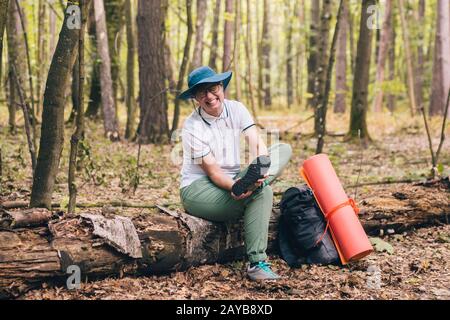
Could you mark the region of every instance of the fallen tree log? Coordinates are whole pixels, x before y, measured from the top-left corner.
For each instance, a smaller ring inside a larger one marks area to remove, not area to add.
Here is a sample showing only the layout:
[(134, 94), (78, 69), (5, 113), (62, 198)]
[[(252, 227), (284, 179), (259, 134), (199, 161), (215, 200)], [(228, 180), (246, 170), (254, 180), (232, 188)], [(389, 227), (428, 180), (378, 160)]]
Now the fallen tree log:
[[(139, 208), (156, 208), (156, 204), (140, 203), (133, 203), (126, 201), (118, 200), (106, 202), (88, 203), (77, 203), (76, 206), (78, 208), (99, 208), (108, 206), (111, 207)], [(0, 209), (12, 209), (29, 208), (29, 201), (19, 200), (13, 201), (5, 201), (0, 203)], [(61, 208), (61, 203), (52, 203), (51, 206), (53, 208)]]
[[(16, 297), (28, 290), (39, 286), (43, 283), (63, 285), (69, 275), (65, 273), (70, 265), (75, 265), (80, 268), (83, 281), (112, 276), (162, 274), (202, 264), (219, 263), (244, 258), (243, 233), (241, 224), (237, 223), (222, 224), (209, 222), (186, 214), (159, 207), (161, 212), (136, 216), (131, 220), (138, 236), (142, 258), (135, 259), (119, 250), (111, 241), (120, 242), (96, 235), (93, 220), (87, 215), (48, 222), (48, 227), (11, 229), (0, 231), (0, 298)], [(440, 186), (418, 186), (404, 185), (395, 189), (386, 189), (376, 196), (368, 197), (359, 202), (364, 211), (360, 218), (367, 233), (377, 235), (383, 230), (390, 233), (407, 231), (413, 228), (448, 222), (448, 214), (450, 213), (449, 190)], [(277, 253), (276, 237), (279, 210), (274, 208), (269, 229), (269, 253)], [(99, 222), (106, 231), (108, 223), (104, 219), (120, 219), (113, 216), (108, 218), (100, 216)]]
[(22, 210), (16, 211), (7, 211), (0, 208), (0, 228), (9, 229), (18, 228), (35, 227), (44, 225), (49, 222), (50, 219), (56, 215), (50, 211), (44, 208), (35, 208), (33, 209)]

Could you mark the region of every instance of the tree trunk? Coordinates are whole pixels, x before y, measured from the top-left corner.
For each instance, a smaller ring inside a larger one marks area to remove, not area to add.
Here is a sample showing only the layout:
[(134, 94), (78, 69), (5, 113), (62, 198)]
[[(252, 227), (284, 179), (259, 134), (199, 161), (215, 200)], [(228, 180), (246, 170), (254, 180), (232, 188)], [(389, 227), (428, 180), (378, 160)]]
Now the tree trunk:
[(116, 109), (114, 104), (112, 79), (111, 72), (111, 64), (108, 41), (106, 22), (104, 3), (103, 0), (93, 0), (94, 6), (96, 30), (97, 49), (101, 60), (100, 70), (101, 96), (105, 136), (112, 141), (116, 141), (120, 139), (119, 133), (118, 122), (116, 116)]
[[(220, 263), (242, 259), (245, 253), (243, 238), (242, 222), (229, 224), (213, 223), (182, 213), (174, 212), (161, 207), (162, 212), (149, 215), (139, 215), (127, 224), (131, 234), (136, 232), (139, 238), (137, 250), (142, 253), (142, 258), (131, 258), (129, 254), (122, 253), (127, 247), (114, 240), (120, 233), (112, 234), (113, 228), (108, 226), (121, 225), (125, 219), (119, 216), (108, 218), (86, 214), (74, 219), (53, 220), (47, 226), (28, 229), (23, 227), (44, 222), (52, 217), (47, 212), (3, 214), (0, 224), (5, 228), (22, 227), (17, 229), (0, 231), (0, 298), (14, 298), (33, 288), (39, 287), (43, 283), (64, 285), (69, 275), (65, 273), (69, 265), (80, 266), (82, 278), (92, 280), (111, 276), (165, 274), (203, 264)], [(418, 228), (448, 222), (448, 188), (404, 185), (394, 189), (386, 189), (382, 196), (375, 196), (361, 201), (363, 208), (359, 216), (361, 222), (367, 234), (378, 236), (381, 229), (385, 232), (390, 229), (400, 233)], [(280, 213), (278, 209), (273, 209), (269, 230), (268, 252), (277, 254), (277, 225)], [(102, 233), (95, 231), (94, 217), (106, 223)], [(35, 217), (25, 221), (22, 217)]]
[[(192, 16), (192, 0), (185, 0), (186, 5), (187, 17), (187, 33), (182, 62), (180, 68), (176, 90), (177, 95), (181, 93), (183, 88), (185, 78), (187, 69), (191, 45), (193, 33)], [(177, 130), (179, 124), (180, 106), (180, 100), (175, 97), (174, 106), (174, 115), (172, 124), (171, 133)]]
[(217, 66), (216, 61), (217, 57), (218, 39), (219, 23), (219, 19), (221, 14), (220, 12), (221, 4), (222, 0), (216, 0), (215, 5), (213, 22), (212, 27), (211, 37), (212, 37), (211, 43), (210, 56), (208, 65), (214, 70), (217, 70)]
[(169, 135), (167, 112), (167, 98), (165, 86), (164, 53), (164, 24), (165, 12), (164, 1), (160, 0), (156, 1), (139, 0), (138, 5), (138, 14), (137, 19), (138, 25), (139, 45), (138, 49), (139, 55), (139, 68), (140, 90), (139, 98), (140, 104), (140, 121), (138, 133), (140, 141), (146, 143), (164, 143), (168, 141)]
[(118, 101), (118, 96), (120, 76), (120, 57), (121, 31), (125, 23), (124, 15), (124, 0), (108, 0), (104, 2), (104, 8), (106, 16), (108, 41), (111, 64), (111, 74), (113, 93), (114, 104), (117, 115)]
[[(3, 39), (5, 32), (5, 28), (7, 23), (8, 13), (9, 0), (0, 0), (0, 79), (3, 79), (2, 75), (3, 73)], [(7, 101), (9, 117), (9, 123), (10, 131), (13, 132), (15, 131), (15, 108), (11, 105), (10, 101)], [(9, 96), (9, 93), (5, 95)]]
[(315, 85), (316, 73), (318, 65), (318, 45), (319, 39), (320, 17), (320, 8), (321, 0), (311, 0), (310, 24), (309, 37), (309, 56), (307, 64), (308, 70), (308, 83), (307, 87), (308, 97), (308, 105), (313, 107), (314, 96), (315, 92)]
[(256, 13), (256, 17), (255, 21), (256, 27), (256, 31), (257, 53), (257, 60), (258, 68), (257, 66), (258, 74), (258, 83), (257, 98), (259, 110), (263, 110), (263, 98), (264, 88), (263, 77), (264, 75), (263, 70), (264, 72), (262, 57), (262, 48), (260, 20), (260, 13), (259, 6), (255, 9)]
[[(73, 19), (73, 17), (66, 13), (54, 55), (50, 67), (45, 89), (40, 144), (39, 153), (37, 163), (36, 171), (34, 176), (31, 197), (30, 206), (35, 207), (43, 207), (50, 208), (55, 179), (57, 174), (64, 140), (64, 113), (65, 99), (63, 93), (68, 84), (73, 66), (76, 58), (79, 33), (77, 29), (69, 29), (68, 24), (69, 19)], [(87, 14), (88, 0), (82, 15)]]
[[(101, 98), (100, 70), (100, 62), (95, 55), (92, 66), (91, 77), (90, 75), (91, 81), (91, 85), (90, 89), (88, 105), (85, 114), (86, 117), (93, 118), (100, 118), (99, 111), (102, 103)], [(93, 51), (96, 49), (92, 49)], [(95, 52), (92, 54), (96, 54)]]
[(351, 8), (349, 5), (348, 16), (349, 20), (348, 21), (349, 39), (349, 43), (350, 49), (349, 47), (350, 53), (350, 68), (351, 73), (352, 77), (354, 73), (355, 61), (355, 55), (354, 26), (354, 16), (351, 10)]
[(328, 53), (329, 42), (330, 24), (331, 20), (332, 4), (331, 0), (322, 0), (322, 9), (320, 21), (320, 27), (319, 42), (317, 47), (318, 53), (318, 65), (315, 74), (314, 103), (313, 101), (315, 118), (314, 127), (314, 131), (317, 136), (319, 134), (321, 123), (324, 120), (319, 109), (323, 100), (326, 77), (327, 66), (329, 61), (329, 51)]
[(296, 70), (295, 75), (296, 79), (295, 84), (296, 82), (295, 88), (297, 105), (301, 106), (303, 104), (304, 86), (304, 72), (306, 49), (306, 37), (307, 35), (305, 31), (306, 30), (305, 25), (305, 4), (304, 0), (300, 0), (298, 7), (298, 20), (300, 27), (301, 32), (302, 30), (302, 35), (299, 40), (299, 44), (298, 47), (299, 53), (296, 60)]
[(175, 62), (171, 50), (169, 37), (166, 34), (165, 38), (164, 51), (165, 71), (166, 75), (166, 79), (169, 85), (169, 88), (171, 93), (176, 95), (176, 89), (177, 83), (176, 74), (175, 70), (176, 70)]
[(234, 18), (233, 5), (234, 0), (225, 0), (225, 13), (224, 36), (223, 59), (222, 72), (228, 71), (231, 67), (232, 44)]
[(270, 3), (268, 0), (264, 0), (264, 6), (262, 32), (262, 36), (261, 51), (263, 66), (263, 80), (264, 102), (264, 106), (269, 109), (272, 104), (271, 89), (271, 63), (270, 59), (271, 51), (271, 38), (270, 34), (271, 30), (270, 23)]
[(391, 26), (392, 18), (392, 0), (387, 0), (385, 4), (384, 13), (385, 14), (382, 28), (379, 49), (378, 58), (377, 62), (375, 94), (374, 105), (373, 110), (376, 112), (382, 112), (383, 92), (382, 86), (384, 79), (384, 74), (386, 62), (386, 58), (388, 53), (389, 45), (391, 41), (390, 37), (392, 25)]
[(25, 96), (21, 85), (18, 78), (16, 70), (14, 64), (12, 67), (14, 80), (18, 89), (19, 100), (22, 110), (23, 110), (24, 124), (28, 145), (31, 158), (32, 170), (33, 176), (35, 171), (36, 165), (36, 159), (35, 144), (33, 140), (33, 137), (31, 133), (30, 117), (29, 112), (29, 107), (25, 100)]
[(203, 48), (203, 43), (204, 31), (207, 9), (207, 0), (197, 0), (196, 6), (196, 10), (197, 18), (195, 29), (195, 38), (193, 55), (190, 66), (189, 70), (191, 71), (198, 67), (202, 66)]
[(22, 88), (26, 88), (25, 83), (25, 79), (27, 79), (28, 75), (26, 64), (25, 45), (24, 46), (23, 36), (24, 32), (21, 23), (16, 1), (14, 0), (10, 0), (11, 2), (9, 6), (8, 16), (6, 28), (7, 32), (8, 52), (8, 64), (9, 68), (8, 72), (9, 78), (9, 102), (8, 106), (9, 112), (9, 124), (10, 132), (14, 133), (16, 129), (16, 122), (15, 124), (17, 106), (19, 102), (19, 97), (18, 88), (15, 80), (14, 80), (12, 67), (15, 66), (18, 80)]
[(322, 153), (323, 149), (324, 141), (324, 137), (326, 133), (326, 118), (328, 106), (329, 93), (331, 88), (331, 84), (332, 72), (334, 64), (335, 58), (336, 49), (336, 45), (341, 23), (343, 22), (341, 18), (342, 17), (344, 6), (345, 8), (344, 0), (340, 0), (338, 12), (337, 14), (335, 28), (332, 40), (330, 51), (329, 60), (327, 65), (327, 69), (324, 86), (324, 91), (322, 101), (320, 101), (320, 106), (318, 106), (317, 115), (318, 113), (319, 120), (318, 141), (316, 150), (316, 154)]
[[(416, 102), (419, 109), (423, 107), (423, 82), (425, 70), (424, 63), (425, 63), (424, 56), (424, 32), (420, 30), (417, 36), (418, 37), (417, 54), (417, 64), (415, 68), (415, 86)], [(419, 5), (418, 12), (414, 14), (419, 26), (424, 25), (425, 21), (425, 0), (419, 0)]]
[(347, 36), (348, 14), (348, 0), (344, 0), (339, 28), (339, 32), (337, 42), (336, 65), (335, 86), (336, 94), (335, 92), (334, 113), (344, 113), (346, 109), (347, 79), (346, 75), (347, 67)]
[(376, 4), (376, 0), (363, 0), (362, 4), (360, 26), (360, 30), (357, 48), (355, 67), (355, 71), (353, 79), (353, 89), (351, 111), (350, 122), (349, 137), (353, 138), (357, 138), (359, 134), (364, 144), (371, 140), (367, 128), (366, 118), (368, 105), (368, 87), (369, 83), (372, 42), (372, 29), (367, 26), (367, 22), (369, 18), (368, 7)]
[[(68, 214), (74, 214), (76, 205), (77, 188), (75, 180), (76, 164), (79, 142), (83, 139), (84, 133), (84, 86), (85, 72), (84, 33), (87, 16), (82, 15), (81, 20), (81, 25), (79, 31), (78, 54), (77, 61), (74, 66), (78, 68), (77, 76), (78, 74), (78, 82), (77, 80), (78, 87), (76, 91), (78, 95), (76, 105), (77, 106), (75, 124), (76, 128), (71, 138), (70, 143), (69, 167), (68, 174), (69, 201), (67, 210)], [(79, 5), (81, 12), (83, 12), (83, 8), (86, 4), (85, 0), (80, 0)]]
[(405, 15), (405, 11), (404, 0), (399, 0), (399, 7), (401, 22), (403, 39), (404, 41), (404, 46), (406, 58), (407, 67), (408, 89), (411, 112), (411, 115), (415, 115), (417, 109), (415, 89), (414, 79), (414, 73), (412, 63), (412, 57), (410, 45), (409, 40), (409, 35), (407, 21)]
[[(13, 135), (17, 134), (16, 133), (16, 110), (17, 112), (16, 102), (17, 90), (15, 90), (15, 85), (14, 80), (12, 76), (12, 72), (8, 69), (8, 84), (6, 88), (4, 89), (8, 90), (5, 94), (7, 98), (8, 116), (8, 121), (9, 133)], [(9, 45), (8, 47), (8, 52), (9, 50)]]
[(9, 0), (0, 0), (0, 80), (2, 77), (2, 70), (3, 44), (3, 40), (4, 32), (7, 21), (7, 17)]
[(246, 40), (244, 41), (246, 57), (247, 70), (247, 74), (248, 82), (247, 80), (248, 88), (248, 93), (252, 114), (254, 119), (258, 124), (258, 120), (256, 110), (256, 105), (254, 97), (253, 77), (252, 66), (253, 55), (252, 54), (252, 26), (251, 11), (250, 0), (247, 0), (246, 3), (247, 27), (246, 25)]
[(285, 1), (284, 6), (286, 21), (286, 82), (286, 89), (287, 105), (289, 109), (293, 103), (294, 94), (293, 89), (294, 84), (293, 71), (293, 55), (292, 50), (293, 24), (295, 15), (297, 10), (291, 8), (290, 1)]
[[(49, 48), (50, 57), (54, 57), (52, 56), (54, 55), (57, 43), (56, 34), (57, 33), (56, 26), (56, 15), (54, 11), (50, 9), (49, 14), (49, 31), (50, 35)], [(11, 1), (13, 0), (9, 0)]]
[(86, 108), (85, 116), (91, 118), (100, 118), (99, 112), (101, 105), (101, 95), (100, 72), (100, 60), (98, 56), (97, 43), (96, 37), (95, 18), (95, 14), (93, 6), (89, 9), (88, 24), (88, 34), (91, 41), (91, 52), (92, 68), (90, 78), (90, 90), (87, 109)]
[[(389, 76), (389, 81), (393, 81), (395, 78), (395, 59), (396, 37), (396, 33), (395, 16), (393, 13), (391, 16), (390, 43), (391, 41), (391, 43), (389, 47), (388, 54)], [(392, 113), (395, 109), (396, 96), (394, 94), (390, 93), (387, 96), (387, 106), (388, 110)], [(391, 9), (395, 9), (394, 8), (395, 3), (392, 3), (393, 8)]]
[(47, 52), (48, 48), (47, 35), (46, 37), (48, 31), (46, 23), (47, 13), (47, 8), (46, 4), (43, 0), (39, 0), (38, 8), (38, 34), (36, 56), (37, 61), (41, 62), (37, 65), (36, 86), (36, 115), (38, 119), (42, 111), (42, 99), (41, 99), (43, 92), (43, 79), (44, 75), (47, 70)]
[(234, 60), (233, 67), (235, 86), (235, 100), (240, 101), (242, 96), (241, 86), (240, 67), (240, 49), (241, 41), (240, 43), (241, 29), (241, 12), (242, 8), (241, 1), (236, 1), (235, 14), (234, 37), (233, 62)]
[(438, 0), (437, 5), (436, 33), (435, 42), (435, 51), (433, 65), (433, 74), (430, 100), (429, 115), (442, 115), (444, 111), (445, 102), (450, 85), (450, 59), (449, 55), (450, 49), (450, 28), (449, 24), (450, 16), (449, 1), (442, 0)]
[(131, 0), (126, 0), (125, 5), (126, 22), (127, 42), (127, 70), (126, 68), (127, 80), (126, 102), (127, 110), (127, 119), (125, 135), (125, 139), (131, 139), (135, 133), (135, 122), (137, 107), (136, 109), (135, 92), (135, 83), (134, 79), (135, 73), (135, 65), (136, 45), (135, 28), (134, 23), (135, 23), (133, 6)]
[(79, 111), (79, 62), (78, 53), (76, 58), (72, 72), (71, 94), (72, 105), (72, 109), (68, 120), (69, 123), (73, 123), (76, 117), (77, 111), (78, 109)]
[[(380, 28), (376, 28), (375, 31), (375, 55), (374, 60), (377, 61), (378, 61), (379, 50), (381, 35)], [(378, 22), (377, 23), (378, 25)]]
[[(31, 106), (31, 110), (30, 121), (32, 121), (33, 141), (34, 146), (36, 146), (36, 133), (35, 104), (34, 93), (33, 78), (31, 64), (31, 51), (29, 45), (28, 37), (26, 27), (27, 24), (25, 15), (22, 10), (20, 6), (20, 0), (15, 0), (17, 12), (22, 29), (23, 33), (23, 37), (19, 41), (23, 41), (25, 54), (27, 65), (28, 79), (29, 89), (28, 102)], [(23, 97), (26, 97), (25, 93)]]

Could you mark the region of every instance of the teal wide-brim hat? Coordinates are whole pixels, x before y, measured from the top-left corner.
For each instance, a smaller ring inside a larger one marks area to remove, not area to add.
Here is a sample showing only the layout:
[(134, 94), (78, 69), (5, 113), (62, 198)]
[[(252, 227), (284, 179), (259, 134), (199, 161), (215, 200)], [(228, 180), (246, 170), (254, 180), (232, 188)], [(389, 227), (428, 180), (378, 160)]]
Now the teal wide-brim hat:
[(189, 74), (188, 79), (188, 86), (189, 88), (178, 96), (178, 99), (186, 100), (194, 97), (195, 89), (200, 85), (206, 83), (212, 83), (223, 82), (224, 91), (228, 85), (230, 81), (232, 76), (232, 72), (230, 71), (218, 74), (214, 70), (207, 66), (203, 66), (194, 70)]

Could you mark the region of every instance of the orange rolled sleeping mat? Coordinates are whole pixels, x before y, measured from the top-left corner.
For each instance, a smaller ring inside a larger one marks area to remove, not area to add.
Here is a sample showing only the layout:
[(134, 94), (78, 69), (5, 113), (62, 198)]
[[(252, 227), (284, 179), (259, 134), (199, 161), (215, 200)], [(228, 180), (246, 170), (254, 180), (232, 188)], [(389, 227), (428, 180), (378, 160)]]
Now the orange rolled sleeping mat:
[(353, 199), (349, 198), (345, 192), (328, 157), (326, 154), (317, 154), (304, 161), (303, 165), (300, 169), (300, 173), (312, 190), (318, 204), (327, 222), (327, 228), (329, 227), (331, 235), (343, 264), (363, 258), (372, 252), (373, 248), (357, 216), (359, 211)]

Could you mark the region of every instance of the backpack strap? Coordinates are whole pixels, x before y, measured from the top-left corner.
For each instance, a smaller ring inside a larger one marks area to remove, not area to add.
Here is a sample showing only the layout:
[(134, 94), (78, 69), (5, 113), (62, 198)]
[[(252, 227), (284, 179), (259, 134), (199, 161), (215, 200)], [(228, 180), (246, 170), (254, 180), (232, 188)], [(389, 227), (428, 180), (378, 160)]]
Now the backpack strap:
[(338, 205), (328, 212), (329, 213), (324, 214), (327, 224), (324, 232), (316, 243), (317, 246), (323, 239), (329, 227), (329, 221), (332, 215), (337, 211), (342, 208), (346, 206), (351, 206), (353, 209), (356, 215), (358, 215), (360, 211), (360, 210), (357, 206), (353, 198), (350, 198), (346, 201)]
[(356, 215), (358, 215), (360, 211), (360, 210), (357, 206), (355, 201), (351, 198), (348, 199), (348, 200), (338, 205), (331, 210), (327, 213), (326, 212), (325, 217), (328, 221), (330, 219), (332, 214), (333, 214), (338, 210), (346, 206), (351, 206), (353, 209)]

